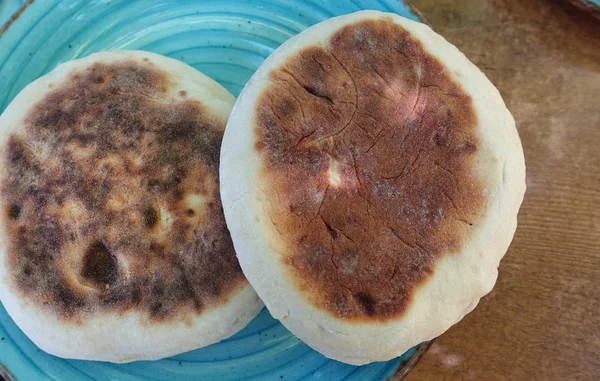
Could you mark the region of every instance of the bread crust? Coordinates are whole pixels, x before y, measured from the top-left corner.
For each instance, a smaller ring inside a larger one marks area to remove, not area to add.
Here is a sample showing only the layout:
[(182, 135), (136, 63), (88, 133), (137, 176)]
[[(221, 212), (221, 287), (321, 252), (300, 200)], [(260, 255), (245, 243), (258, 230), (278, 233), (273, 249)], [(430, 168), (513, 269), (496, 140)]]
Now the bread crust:
[(515, 232), (517, 214), (525, 189), (524, 153), (512, 118), (496, 88), (461, 52), (426, 26), (395, 15), (365, 10), (325, 21), (290, 39), (268, 58), (243, 89), (228, 123), (221, 152), (221, 191), (225, 214), (242, 269), (273, 315), (302, 340), (330, 358), (356, 365), (392, 359), (417, 344), (439, 335), (473, 309), (495, 283), (498, 265)]

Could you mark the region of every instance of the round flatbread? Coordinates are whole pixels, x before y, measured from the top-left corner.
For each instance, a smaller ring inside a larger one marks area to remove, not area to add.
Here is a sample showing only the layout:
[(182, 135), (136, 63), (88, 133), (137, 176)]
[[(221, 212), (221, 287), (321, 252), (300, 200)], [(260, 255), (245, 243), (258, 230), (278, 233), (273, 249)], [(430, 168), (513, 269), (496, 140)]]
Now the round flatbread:
[(214, 81), (179, 61), (142, 51), (116, 51), (96, 54), (63, 64), (25, 88), (0, 116), (0, 300), (17, 325), (44, 351), (61, 357), (119, 362), (162, 358), (217, 342), (239, 331), (260, 311), (262, 304), (242, 273), (226, 226), (219, 196), (219, 152), (223, 131), (235, 98)]
[(435, 338), (470, 312), (495, 283), (498, 264), (511, 242), (525, 189), (524, 156), (514, 122), (495, 87), (462, 53), (428, 27), (393, 14), (365, 11), (328, 20), (290, 39), (268, 58), (241, 93), (227, 126), (221, 152), (221, 193), (225, 214), (242, 269), (272, 314), (303, 341), (330, 358), (357, 365), (394, 358), (420, 342)]

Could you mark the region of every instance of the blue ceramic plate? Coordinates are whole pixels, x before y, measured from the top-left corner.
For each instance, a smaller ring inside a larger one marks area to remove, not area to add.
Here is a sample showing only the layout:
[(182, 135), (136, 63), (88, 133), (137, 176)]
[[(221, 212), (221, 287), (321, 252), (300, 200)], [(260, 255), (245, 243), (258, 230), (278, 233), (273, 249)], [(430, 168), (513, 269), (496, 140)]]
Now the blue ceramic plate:
[[(364, 9), (373, 9), (391, 12), (416, 19), (407, 6), (398, 0), (349, 0), (345, 1), (307, 0), (91, 0), (36, 0), (25, 9), (0, 36), (0, 112), (31, 81), (50, 71), (60, 63), (101, 51), (119, 49), (138, 49), (152, 51), (184, 61), (219, 82), (235, 95), (239, 94), (245, 83), (268, 55), (283, 42), (309, 26), (331, 17)], [(264, 311), (245, 329), (233, 337), (215, 345), (160, 361), (131, 363), (122, 365), (87, 361), (65, 360), (51, 356), (39, 350), (16, 326), (0, 304), (0, 362), (14, 379), (20, 381), (59, 380), (117, 380), (122, 381), (145, 380), (321, 380), (325, 381), (348, 380), (365, 381), (384, 380), (394, 375), (394, 380), (400, 380), (427, 349), (427, 343), (412, 349), (399, 358), (388, 362), (356, 367), (329, 360), (304, 344)], [(23, 1), (15, 0), (0, 0), (0, 21), (6, 20)]]
[(4, 25), (7, 20), (15, 13), (24, 2), (24, 0), (0, 0), (0, 29)]

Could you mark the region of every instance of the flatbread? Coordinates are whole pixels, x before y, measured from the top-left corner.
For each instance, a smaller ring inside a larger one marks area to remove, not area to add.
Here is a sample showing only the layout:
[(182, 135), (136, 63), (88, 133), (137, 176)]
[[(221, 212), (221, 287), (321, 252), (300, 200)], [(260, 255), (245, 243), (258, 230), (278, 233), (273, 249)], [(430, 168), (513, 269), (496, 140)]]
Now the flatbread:
[(221, 194), (226, 219), (243, 272), (271, 312), (294, 334), (327, 357), (355, 365), (395, 358), (414, 345), (436, 337), (463, 318), (495, 284), (498, 266), (512, 239), (525, 189), (525, 169), (523, 152), (514, 121), (496, 88), (461, 52), (428, 27), (393, 14), (365, 11), (327, 20), (290, 39), (272, 54), (253, 76), (238, 99), (227, 126), (221, 152)]
[(30, 339), (45, 351), (61, 357), (118, 362), (158, 359), (218, 342), (240, 330), (260, 311), (262, 304), (241, 272), (224, 219), (219, 194), (219, 150), (224, 128), (235, 98), (214, 81), (179, 61), (142, 51), (116, 51), (96, 54), (63, 64), (25, 88), (0, 116), (0, 299), (11, 317)]

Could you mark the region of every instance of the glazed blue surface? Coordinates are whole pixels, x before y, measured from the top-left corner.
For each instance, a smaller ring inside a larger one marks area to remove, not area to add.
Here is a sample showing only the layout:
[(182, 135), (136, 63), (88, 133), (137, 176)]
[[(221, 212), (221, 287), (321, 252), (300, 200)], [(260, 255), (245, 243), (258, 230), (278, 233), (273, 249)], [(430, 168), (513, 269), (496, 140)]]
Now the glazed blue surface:
[(24, 2), (26, 0), (0, 0), (0, 27), (13, 15)]
[[(0, 112), (31, 81), (50, 71), (60, 63), (96, 52), (117, 49), (138, 49), (152, 51), (184, 61), (216, 80), (237, 96), (246, 82), (267, 56), (284, 41), (311, 25), (331, 17), (364, 9), (373, 9), (392, 12), (415, 19), (406, 6), (398, 0), (348, 0), (344, 1), (304, 0), (151, 0), (141, 1), (119, 0), (71, 0), (67, 1), (39, 0), (30, 5), (0, 38)], [(118, 380), (122, 381), (145, 380), (321, 380), (325, 381), (348, 380), (365, 381), (384, 380), (393, 373), (402, 361), (414, 354), (414, 349), (392, 361), (356, 367), (329, 360), (302, 343), (264, 310), (249, 326), (233, 337), (215, 345), (160, 361), (117, 365), (108, 363), (59, 359), (40, 351), (17, 327), (0, 304), (0, 361), (18, 381), (59, 380)], [(22, 1), (0, 0), (0, 24), (15, 9)]]

